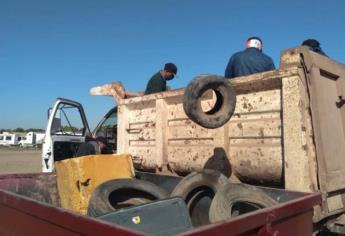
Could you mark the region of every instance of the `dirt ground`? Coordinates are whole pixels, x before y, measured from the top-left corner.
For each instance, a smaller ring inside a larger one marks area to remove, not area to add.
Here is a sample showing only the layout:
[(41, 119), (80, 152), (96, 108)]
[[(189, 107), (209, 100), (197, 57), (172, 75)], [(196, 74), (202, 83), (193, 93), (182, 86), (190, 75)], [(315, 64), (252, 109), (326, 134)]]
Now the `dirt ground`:
[(33, 149), (13, 147), (6, 147), (0, 146), (0, 174), (21, 173), (30, 173), (41, 172), (41, 149)]

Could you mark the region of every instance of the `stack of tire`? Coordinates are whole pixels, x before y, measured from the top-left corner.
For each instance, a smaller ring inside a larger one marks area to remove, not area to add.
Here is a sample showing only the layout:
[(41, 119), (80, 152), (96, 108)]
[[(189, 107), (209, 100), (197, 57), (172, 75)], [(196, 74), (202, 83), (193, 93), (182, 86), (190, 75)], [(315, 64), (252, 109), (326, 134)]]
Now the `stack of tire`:
[(214, 170), (205, 170), (198, 172), (193, 172), (181, 180), (170, 195), (173, 196), (179, 196), (183, 198), (188, 206), (191, 218), (194, 226), (199, 226), (224, 220), (246, 213), (256, 210), (275, 205), (277, 202), (259, 188), (251, 185), (230, 183), (228, 178), (219, 172)]
[[(183, 179), (176, 187), (172, 193), (172, 196), (180, 196), (184, 198), (189, 208), (194, 226), (220, 221), (261, 208), (273, 206), (277, 203), (257, 187), (243, 184), (231, 184), (226, 177), (217, 171), (205, 170), (203, 172), (193, 173)], [(229, 80), (221, 76), (213, 75), (202, 75), (194, 78), (186, 87), (183, 99), (183, 107), (188, 118), (202, 127), (211, 129), (218, 128), (227, 123), (234, 113), (236, 105), (236, 93)], [(201, 103), (204, 94), (210, 90), (214, 92), (216, 100), (212, 108), (208, 111), (203, 111)], [(205, 198), (209, 198), (207, 206)], [(203, 207), (196, 207), (201, 204)]]
[(135, 179), (118, 179), (105, 182), (98, 186), (93, 193), (90, 201), (87, 215), (97, 217), (126, 207), (144, 204), (153, 201), (163, 199), (170, 197), (180, 197), (184, 199), (188, 208), (193, 225), (195, 227), (224, 220), (246, 213), (259, 209), (274, 206), (277, 202), (259, 188), (250, 185), (230, 183), (226, 176), (215, 170), (206, 170), (198, 172), (193, 172), (185, 177), (178, 183), (170, 194), (155, 184), (143, 180)]

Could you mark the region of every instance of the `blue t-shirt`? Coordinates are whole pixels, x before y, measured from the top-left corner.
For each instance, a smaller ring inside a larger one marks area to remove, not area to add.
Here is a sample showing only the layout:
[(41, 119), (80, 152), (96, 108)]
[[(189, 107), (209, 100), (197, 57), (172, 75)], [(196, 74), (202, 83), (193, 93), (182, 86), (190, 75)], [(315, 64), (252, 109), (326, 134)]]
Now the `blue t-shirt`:
[(275, 69), (274, 63), (272, 59), (268, 56), (256, 48), (248, 48), (243, 51), (234, 54), (230, 59), (226, 68), (225, 73), (225, 78), (232, 78), (241, 76), (245, 76), (251, 74), (256, 73), (273, 70)]

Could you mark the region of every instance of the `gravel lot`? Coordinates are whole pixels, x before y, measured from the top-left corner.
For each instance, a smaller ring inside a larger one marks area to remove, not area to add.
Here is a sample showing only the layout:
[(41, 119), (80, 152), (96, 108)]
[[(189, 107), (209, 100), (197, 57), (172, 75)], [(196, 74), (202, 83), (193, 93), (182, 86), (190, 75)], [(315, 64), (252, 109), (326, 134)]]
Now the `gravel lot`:
[(6, 147), (0, 146), (0, 174), (21, 173), (28, 173), (41, 172), (41, 149), (32, 149), (13, 147)]

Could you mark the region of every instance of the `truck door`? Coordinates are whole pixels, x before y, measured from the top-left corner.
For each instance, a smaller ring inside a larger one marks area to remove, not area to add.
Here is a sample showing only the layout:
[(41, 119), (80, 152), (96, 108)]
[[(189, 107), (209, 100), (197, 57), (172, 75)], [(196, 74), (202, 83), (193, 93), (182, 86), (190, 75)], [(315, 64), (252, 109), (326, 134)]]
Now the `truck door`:
[(61, 98), (58, 98), (49, 115), (48, 123), (45, 135), (42, 151), (42, 172), (51, 172), (54, 168), (54, 162), (75, 157), (77, 151), (80, 144), (84, 142), (86, 137), (91, 135), (84, 111), (82, 105), (77, 102)]

